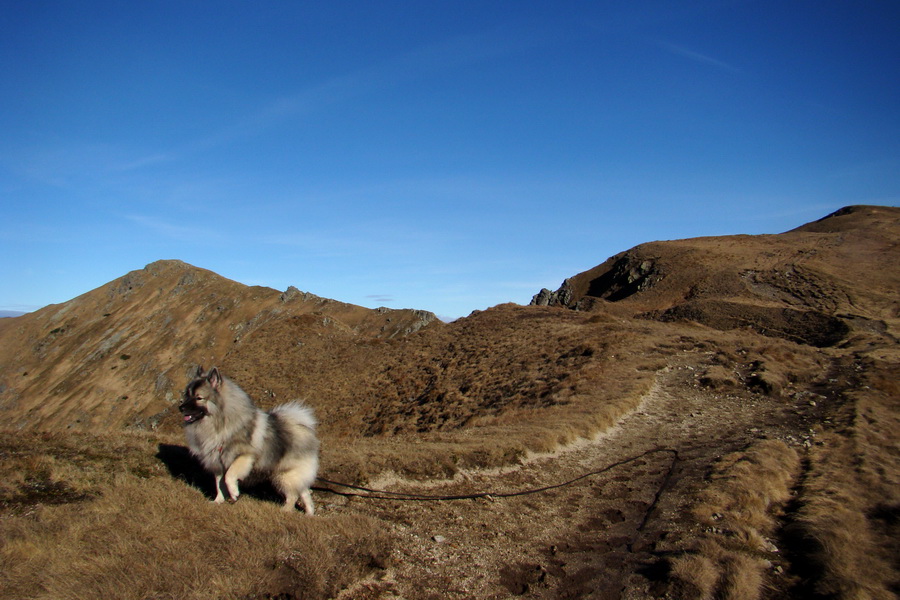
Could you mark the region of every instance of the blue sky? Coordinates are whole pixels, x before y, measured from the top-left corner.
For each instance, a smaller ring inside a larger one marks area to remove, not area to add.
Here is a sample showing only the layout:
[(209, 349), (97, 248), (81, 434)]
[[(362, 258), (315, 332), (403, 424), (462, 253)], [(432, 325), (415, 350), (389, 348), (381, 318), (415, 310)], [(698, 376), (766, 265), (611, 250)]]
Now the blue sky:
[(361, 306), (426, 309), (452, 319), (503, 302), (528, 303), (532, 294), (644, 241), (712, 235), (783, 232), (849, 204), (900, 205), (900, 3), (883, 1), (501, 2), (199, 2), (27, 1), (0, 4), (0, 309), (27, 310), (63, 302), (157, 259), (177, 258), (247, 284), (299, 289)]

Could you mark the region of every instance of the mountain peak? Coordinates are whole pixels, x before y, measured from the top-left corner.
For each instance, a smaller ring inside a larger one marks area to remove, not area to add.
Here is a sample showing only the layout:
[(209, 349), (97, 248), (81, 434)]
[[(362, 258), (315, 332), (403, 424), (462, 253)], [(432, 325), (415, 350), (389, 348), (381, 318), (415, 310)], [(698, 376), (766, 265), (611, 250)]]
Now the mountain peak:
[[(5, 414), (7, 424), (86, 428), (102, 420), (105, 428), (133, 424), (151, 425), (175, 403), (184, 374), (195, 364), (219, 364), (230, 353), (271, 324), (296, 317), (311, 316), (304, 322), (321, 326), (293, 331), (338, 339), (386, 339), (405, 336), (427, 326), (443, 326), (431, 312), (410, 310), (375, 310), (323, 298), (291, 288), (285, 293), (265, 287), (247, 286), (179, 260), (159, 260), (62, 304), (52, 305), (15, 319), (15, 327), (0, 321), (0, 372), (6, 379), (0, 382), (0, 393), (18, 400), (0, 405), (15, 408), (15, 414)], [(54, 397), (53, 410), (39, 399)]]

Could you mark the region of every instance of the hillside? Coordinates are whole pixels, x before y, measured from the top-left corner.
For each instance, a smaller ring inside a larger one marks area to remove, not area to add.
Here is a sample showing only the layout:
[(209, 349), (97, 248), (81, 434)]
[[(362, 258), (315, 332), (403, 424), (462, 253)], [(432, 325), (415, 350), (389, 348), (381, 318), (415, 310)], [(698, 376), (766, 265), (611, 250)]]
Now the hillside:
[(842, 209), (815, 222), (779, 235), (711, 237), (643, 244), (612, 257), (600, 265), (567, 279), (557, 291), (542, 290), (531, 303), (589, 310), (605, 300), (644, 317), (666, 321), (692, 321), (722, 330), (749, 327), (763, 334), (819, 346), (833, 346), (855, 334), (881, 333), (884, 319), (895, 319), (900, 312), (900, 271), (895, 267), (896, 234), (900, 221), (900, 210), (892, 207), (853, 206)]
[(269, 322), (307, 317), (349, 339), (386, 339), (406, 335), (423, 327), (441, 325), (430, 312), (408, 310), (368, 309), (319, 297), (291, 288), (284, 292), (262, 287), (249, 287), (179, 261), (166, 260), (153, 263), (62, 304), (49, 306), (30, 314), (0, 321), (0, 417), (7, 426), (47, 429), (118, 430), (125, 426), (147, 428), (157, 426), (179, 400), (185, 375), (199, 363), (214, 364)]
[[(0, 586), (1, 598), (99, 597), (250, 598), (684, 598), (688, 599), (893, 598), (900, 592), (900, 453), (898, 254), (900, 208), (850, 207), (778, 235), (713, 237), (642, 244), (535, 296), (532, 306), (500, 305), (445, 325), (418, 311), (372, 311), (298, 292), (249, 288), (176, 261), (157, 262), (64, 304), (0, 322), (0, 418), (7, 434), (0, 448), (0, 568), (11, 575)], [(411, 495), (366, 492), (324, 483), (314, 493), (319, 510), (315, 518), (281, 514), (269, 488), (260, 485), (234, 506), (208, 506), (211, 482), (186, 453), (174, 404), (192, 366), (217, 364), (265, 407), (300, 396), (310, 402), (321, 421), (323, 477)], [(472, 496), (456, 500), (430, 500), (426, 496)]]

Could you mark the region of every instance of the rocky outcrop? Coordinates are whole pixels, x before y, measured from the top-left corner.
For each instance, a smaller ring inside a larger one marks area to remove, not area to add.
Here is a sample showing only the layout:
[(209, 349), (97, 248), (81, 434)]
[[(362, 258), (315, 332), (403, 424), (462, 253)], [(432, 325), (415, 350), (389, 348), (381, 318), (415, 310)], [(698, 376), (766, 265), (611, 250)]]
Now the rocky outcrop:
[(624, 299), (650, 287), (662, 279), (663, 275), (657, 267), (655, 259), (645, 257), (640, 252), (630, 251), (613, 257), (596, 269), (565, 280), (559, 289), (553, 292), (545, 288), (532, 297), (531, 305), (542, 306), (560, 306), (582, 310), (591, 305), (595, 299), (599, 299), (616, 302)]
[(559, 306), (568, 307), (573, 295), (572, 289), (567, 278), (563, 283), (559, 289), (554, 292), (544, 287), (538, 294), (533, 296), (530, 305), (537, 306)]

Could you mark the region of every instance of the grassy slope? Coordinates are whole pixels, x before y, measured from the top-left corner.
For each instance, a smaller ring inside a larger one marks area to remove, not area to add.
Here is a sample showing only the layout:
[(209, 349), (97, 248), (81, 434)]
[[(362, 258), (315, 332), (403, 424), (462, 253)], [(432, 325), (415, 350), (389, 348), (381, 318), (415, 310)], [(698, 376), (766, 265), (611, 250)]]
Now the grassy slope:
[(341, 588), (387, 563), (391, 542), (374, 521), (361, 517), (329, 517), (310, 519), (281, 513), (275, 503), (250, 499), (232, 506), (213, 505), (198, 489), (172, 477), (159, 457), (168, 446), (149, 434), (102, 436), (54, 434), (29, 434), (6, 438), (1, 447), (3, 483), (0, 497), (0, 597), (25, 599), (110, 598), (214, 598), (333, 597)]

